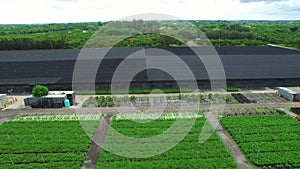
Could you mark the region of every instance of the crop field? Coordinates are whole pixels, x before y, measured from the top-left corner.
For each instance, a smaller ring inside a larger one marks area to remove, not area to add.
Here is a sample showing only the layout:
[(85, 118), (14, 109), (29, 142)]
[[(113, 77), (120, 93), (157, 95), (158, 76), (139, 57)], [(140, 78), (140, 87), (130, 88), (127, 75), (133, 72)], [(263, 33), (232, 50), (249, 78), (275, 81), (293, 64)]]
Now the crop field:
[[(91, 137), (99, 123), (99, 118), (103, 118), (106, 114), (41, 114), (39, 115), (29, 115), (13, 119), (9, 122), (3, 123), (0, 127), (0, 164), (1, 168), (9, 169), (16, 168), (80, 168), (84, 162), (85, 154), (91, 144)], [(199, 143), (199, 137), (204, 125), (206, 121), (204, 111), (186, 112), (168, 112), (163, 114), (152, 112), (130, 113), (120, 113), (114, 116), (113, 120), (110, 125), (110, 129), (113, 128), (120, 133), (129, 137), (141, 139), (154, 137), (168, 131), (178, 118), (188, 120), (196, 119), (194, 124), (183, 140), (167, 151), (152, 157), (144, 158), (133, 158), (116, 155), (105, 149), (105, 144), (115, 147), (122, 152), (131, 152), (133, 147), (127, 144), (126, 140), (113, 138), (108, 134), (105, 139), (104, 147), (101, 152), (97, 167), (102, 169), (109, 168), (238, 168), (236, 162), (216, 132), (214, 132), (208, 140), (203, 143)], [(245, 155), (249, 162), (259, 168), (272, 168), (276, 169), (287, 168), (300, 168), (300, 123), (291, 117), (286, 115), (275, 108), (232, 108), (225, 111), (220, 119), (222, 125), (232, 137)], [(153, 140), (155, 141), (134, 146), (143, 154), (148, 154), (146, 147), (155, 145), (163, 140)], [(162, 143), (173, 143), (172, 137), (168, 137)], [(176, 131), (172, 136), (182, 135), (182, 131)], [(82, 123), (89, 127), (89, 132), (83, 129)]]
[(272, 93), (248, 93), (244, 94), (238, 93), (232, 93), (231, 95), (240, 103), (281, 103), (288, 102), (287, 100), (282, 97), (281, 98), (278, 94)]
[(283, 114), (285, 113), (275, 108), (267, 107), (258, 107), (256, 108), (229, 108), (225, 110), (224, 111), (222, 114), (224, 116), (247, 116), (264, 115), (268, 115)]
[[(84, 153), (88, 150), (91, 140), (85, 132), (79, 122), (70, 119), (66, 121), (61, 120), (63, 117), (48, 115), (37, 117), (31, 116), (22, 118), (18, 118), (12, 121), (4, 123), (0, 127), (0, 164), (1, 168), (10, 169), (23, 168), (48, 168), (52, 169), (63, 168), (80, 168), (84, 160)], [(96, 121), (90, 122), (95, 126), (97, 126)]]
[(92, 96), (85, 100), (82, 106), (83, 107), (119, 107), (138, 106), (159, 105), (166, 104), (170, 106), (186, 105), (186, 106), (190, 105), (194, 105), (196, 103), (205, 105), (212, 104), (224, 104), (222, 103), (231, 104), (235, 104), (239, 103), (238, 101), (234, 99), (231, 95), (227, 94), (179, 94), (175, 96), (174, 95), (170, 95), (165, 97), (157, 96), (146, 97), (138, 96), (125, 96), (121, 97), (111, 96), (98, 96), (94, 97)]
[(225, 117), (221, 118), (222, 127), (226, 128), (229, 133), (233, 138), (245, 154), (247, 159), (256, 166), (260, 168), (300, 168), (300, 123), (289, 116), (280, 114), (281, 115), (269, 115), (247, 116), (237, 116)]
[(282, 97), (279, 96), (279, 95), (271, 93), (246, 93), (248, 94), (243, 94), (245, 97), (253, 102), (260, 103), (265, 103), (272, 102), (277, 103), (288, 102), (287, 100)]
[[(237, 165), (233, 158), (217, 134), (213, 133), (209, 140), (203, 143), (198, 142), (200, 133), (205, 121), (205, 117), (198, 117), (190, 132), (187, 135), (180, 143), (168, 151), (153, 157), (145, 158), (129, 158), (116, 155), (104, 150), (102, 150), (100, 158), (96, 167), (100, 169), (107, 168), (237, 168)], [(167, 130), (174, 122), (175, 120), (171, 118), (167, 118), (165, 119), (157, 119), (148, 123), (139, 123), (130, 120), (120, 119), (113, 119), (111, 126), (119, 132), (127, 136), (138, 138), (146, 138), (160, 134)], [(118, 139), (118, 143), (114, 143), (123, 151), (127, 151), (129, 149), (123, 141)], [(140, 151), (146, 151), (142, 146)], [(108, 143), (104, 142), (104, 147)], [(106, 138), (106, 141), (111, 139)], [(170, 141), (169, 139), (164, 141)], [(108, 144), (114, 144), (113, 142)]]
[(250, 103), (253, 101), (250, 100), (242, 94), (240, 93), (232, 93), (231, 96), (232, 96), (240, 103)]

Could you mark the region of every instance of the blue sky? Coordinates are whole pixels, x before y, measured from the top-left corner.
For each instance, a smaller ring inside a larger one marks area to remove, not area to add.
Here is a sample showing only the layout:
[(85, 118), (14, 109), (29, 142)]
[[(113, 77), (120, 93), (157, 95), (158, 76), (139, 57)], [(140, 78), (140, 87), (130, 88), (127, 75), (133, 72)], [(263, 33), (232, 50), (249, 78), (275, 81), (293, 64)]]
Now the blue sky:
[(170, 15), (180, 19), (207, 20), (300, 20), (300, 0), (0, 0), (0, 24), (16, 24), (39, 23), (81, 22), (118, 20), (128, 16), (149, 13), (158, 13)]

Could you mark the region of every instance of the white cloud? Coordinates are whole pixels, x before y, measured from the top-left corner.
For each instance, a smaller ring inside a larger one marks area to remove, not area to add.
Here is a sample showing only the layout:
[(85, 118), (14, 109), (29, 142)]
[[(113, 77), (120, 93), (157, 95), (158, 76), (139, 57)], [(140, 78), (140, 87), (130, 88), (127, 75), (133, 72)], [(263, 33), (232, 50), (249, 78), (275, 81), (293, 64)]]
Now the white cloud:
[(281, 1), (288, 1), (286, 0), (240, 0), (241, 3), (247, 3), (258, 2), (262, 2), (271, 3)]
[(131, 15), (147, 13), (159, 13), (171, 15), (181, 19), (208, 20), (261, 20), (300, 19), (300, 2), (297, 0), (278, 0), (267, 3), (270, 0), (154, 0), (150, 1), (142, 0), (128, 0), (124, 1), (116, 0), (25, 0), (0, 0), (0, 24), (15, 23), (43, 23), (66, 22), (104, 21), (115, 20)]

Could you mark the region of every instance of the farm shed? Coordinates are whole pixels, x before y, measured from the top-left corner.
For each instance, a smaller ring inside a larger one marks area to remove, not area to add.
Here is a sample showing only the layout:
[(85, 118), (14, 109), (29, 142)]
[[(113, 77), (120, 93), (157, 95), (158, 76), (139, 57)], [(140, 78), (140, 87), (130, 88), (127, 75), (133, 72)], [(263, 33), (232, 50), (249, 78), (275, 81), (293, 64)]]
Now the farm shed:
[(49, 90), (48, 95), (66, 95), (68, 100), (69, 100), (71, 106), (73, 106), (75, 103), (75, 92), (73, 91), (50, 91)]
[(24, 99), (25, 106), (29, 106), (33, 108), (60, 108), (65, 106), (65, 100), (69, 100), (71, 107), (75, 102), (75, 92), (73, 91), (49, 91), (47, 96), (44, 96), (40, 98), (37, 98), (32, 95)]
[[(84, 78), (91, 74), (89, 66), (100, 60), (98, 55), (103, 53), (109, 49), (103, 48), (98, 48), (96, 49), (86, 49), (87, 57), (81, 58), (80, 63), (87, 65), (81, 69), (83, 78), (77, 81), (73, 81), (74, 70), (77, 59), (81, 51), (80, 49), (47, 50), (5, 51), (0, 51), (0, 73), (0, 92), (13, 88), (16, 93), (30, 92), (33, 86), (37, 84), (44, 84), (51, 90), (72, 90), (72, 84), (77, 84), (84, 89), (92, 83)], [(227, 86), (234, 86), (240, 88), (256, 88), (267, 87), (290, 86), (300, 86), (300, 51), (296, 50), (267, 46), (260, 47), (217, 47), (215, 48), (223, 65), (226, 78)], [(125, 58), (133, 65), (147, 68), (139, 72), (131, 79), (121, 79), (116, 83), (121, 85), (130, 81), (130, 89), (176, 88), (178, 85), (172, 76), (166, 72), (156, 69), (148, 68), (147, 67), (147, 58), (160, 58), (167, 55), (173, 54), (180, 58), (191, 70), (198, 84), (198, 88), (210, 88), (210, 80), (208, 74), (204, 65), (190, 48), (186, 47), (162, 47), (160, 48), (113, 48), (107, 53), (96, 71), (96, 75), (94, 79), (96, 89), (101, 89), (106, 90), (110, 89), (113, 76), (116, 70)], [(206, 47), (192, 47), (208, 58), (211, 53), (207, 52)], [(183, 79), (186, 88), (189, 88), (190, 84), (193, 79)], [(128, 74), (136, 69), (132, 66), (121, 73)], [(170, 65), (169, 68), (179, 73), (183, 73), (174, 65)], [(133, 55), (137, 57), (126, 58)]]
[(49, 95), (38, 98), (31, 95), (30, 96), (24, 99), (25, 106), (29, 106), (33, 108), (60, 108), (64, 107), (64, 102), (67, 98), (67, 96), (65, 95)]
[(298, 87), (278, 87), (278, 91), (280, 95), (290, 101), (300, 101), (300, 88)]

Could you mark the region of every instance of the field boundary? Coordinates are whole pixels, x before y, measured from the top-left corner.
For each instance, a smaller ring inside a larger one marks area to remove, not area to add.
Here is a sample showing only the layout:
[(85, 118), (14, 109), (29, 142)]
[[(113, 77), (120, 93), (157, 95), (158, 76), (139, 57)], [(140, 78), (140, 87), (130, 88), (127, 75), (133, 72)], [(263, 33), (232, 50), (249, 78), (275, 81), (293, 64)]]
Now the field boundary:
[(214, 126), (216, 129), (217, 134), (218, 134), (222, 141), (225, 145), (236, 162), (239, 168), (246, 169), (253, 169), (252, 165), (250, 163), (242, 152), (238, 146), (229, 134), (222, 126), (217, 116), (211, 113), (210, 112), (210, 116), (209, 113), (206, 117), (210, 122), (212, 126)]
[(282, 111), (288, 115), (294, 118), (298, 115), (288, 110), (281, 108), (277, 108)]
[(101, 155), (101, 153), (102, 147), (105, 141), (106, 135), (113, 117), (112, 115), (107, 115), (106, 117), (101, 120), (99, 125), (97, 128), (92, 141), (91, 145), (87, 153), (83, 164), (81, 168), (82, 169), (92, 169), (96, 168), (98, 161)]

